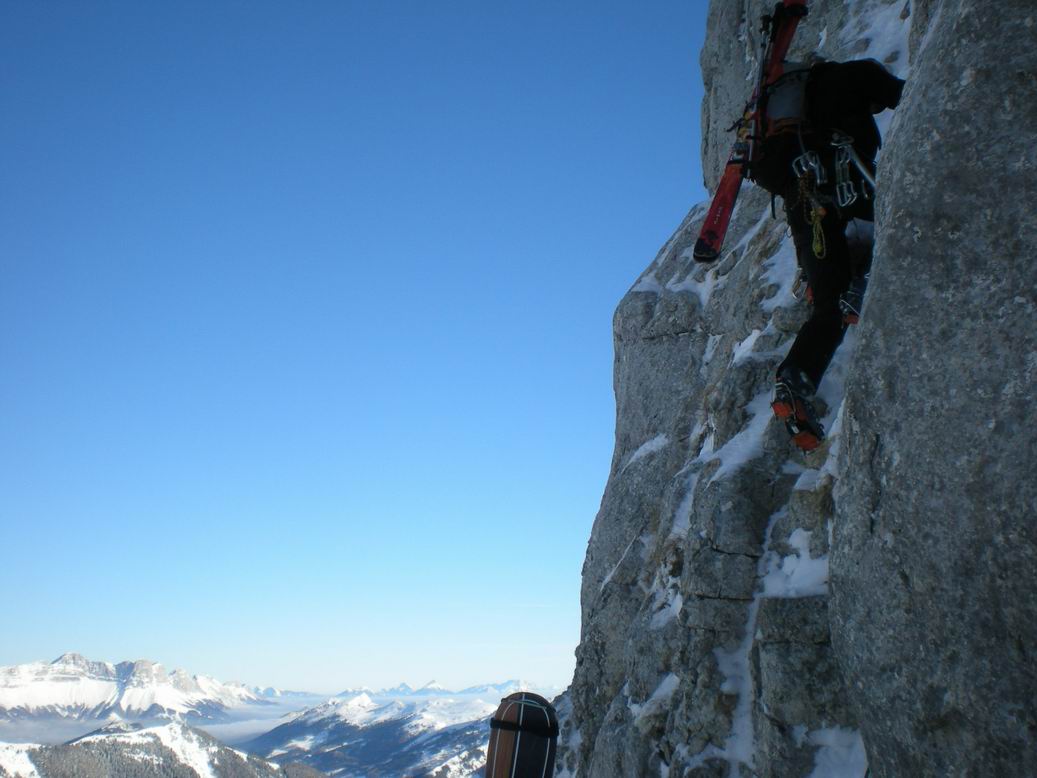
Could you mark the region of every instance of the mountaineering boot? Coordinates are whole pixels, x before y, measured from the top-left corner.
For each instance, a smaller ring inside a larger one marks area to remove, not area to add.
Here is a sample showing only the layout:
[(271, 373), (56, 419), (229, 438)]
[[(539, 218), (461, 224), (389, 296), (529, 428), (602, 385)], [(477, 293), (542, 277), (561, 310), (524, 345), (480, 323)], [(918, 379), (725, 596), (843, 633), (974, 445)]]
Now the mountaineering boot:
[(814, 386), (802, 371), (794, 368), (782, 368), (776, 378), (772, 409), (776, 417), (783, 420), (794, 444), (803, 451), (812, 451), (819, 446), (824, 436), (823, 427), (809, 398), (814, 392)]
[(839, 308), (843, 315), (844, 324), (858, 324), (865, 291), (869, 280), (869, 273), (853, 279), (845, 292), (839, 297)]

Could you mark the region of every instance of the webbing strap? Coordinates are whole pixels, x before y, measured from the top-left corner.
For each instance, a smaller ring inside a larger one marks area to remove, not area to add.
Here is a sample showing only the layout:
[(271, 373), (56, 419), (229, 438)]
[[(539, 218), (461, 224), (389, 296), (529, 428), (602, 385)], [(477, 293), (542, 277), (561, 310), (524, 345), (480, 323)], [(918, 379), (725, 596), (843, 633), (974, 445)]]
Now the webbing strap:
[(550, 738), (556, 738), (559, 734), (559, 727), (557, 723), (547, 726), (528, 723), (521, 725), (511, 722), (504, 721), (492, 718), (490, 722), (491, 729), (495, 729), (528, 733)]

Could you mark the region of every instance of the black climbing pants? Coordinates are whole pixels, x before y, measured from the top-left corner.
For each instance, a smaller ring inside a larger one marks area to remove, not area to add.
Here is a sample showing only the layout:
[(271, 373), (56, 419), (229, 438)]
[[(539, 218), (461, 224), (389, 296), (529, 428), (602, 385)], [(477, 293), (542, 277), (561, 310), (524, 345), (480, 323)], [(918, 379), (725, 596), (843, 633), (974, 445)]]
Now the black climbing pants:
[(839, 299), (856, 275), (866, 272), (870, 256), (860, 257), (850, 250), (846, 234), (847, 226), (854, 217), (873, 222), (871, 201), (864, 201), (847, 212), (831, 206), (821, 222), (824, 247), (822, 258), (814, 252), (814, 228), (807, 220), (809, 214), (796, 192), (789, 192), (785, 199), (786, 218), (791, 229), (799, 262), (812, 292), (812, 315), (800, 330), (788, 354), (778, 369), (779, 374), (789, 368), (803, 370), (816, 389), (844, 335), (846, 327), (839, 306)]

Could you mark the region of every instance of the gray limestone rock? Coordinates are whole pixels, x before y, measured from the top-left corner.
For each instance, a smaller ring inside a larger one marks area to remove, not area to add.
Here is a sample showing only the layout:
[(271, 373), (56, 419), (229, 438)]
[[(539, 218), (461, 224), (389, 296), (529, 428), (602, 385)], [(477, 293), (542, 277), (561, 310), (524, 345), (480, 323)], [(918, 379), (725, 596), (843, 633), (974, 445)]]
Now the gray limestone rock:
[(1033, 130), (1037, 123), (1037, 7), (1029, 0), (1011, 0), (996, 5), (946, 0), (925, 5), (930, 17), (882, 164), (875, 267), (847, 392), (845, 463), (837, 488), (833, 562), (834, 642), (859, 714), (875, 776), (1031, 776), (1037, 774), (1037, 452), (1035, 388), (1037, 376), (1037, 232)]

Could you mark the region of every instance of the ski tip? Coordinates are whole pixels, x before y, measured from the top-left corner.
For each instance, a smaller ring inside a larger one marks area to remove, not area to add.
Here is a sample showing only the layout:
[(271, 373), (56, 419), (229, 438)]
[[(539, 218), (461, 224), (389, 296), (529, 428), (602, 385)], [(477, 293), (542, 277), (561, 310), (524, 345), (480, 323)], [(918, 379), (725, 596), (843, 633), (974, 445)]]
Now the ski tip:
[(713, 262), (718, 258), (719, 252), (710, 244), (700, 238), (696, 243), (693, 252), (693, 257), (695, 261), (705, 263)]

